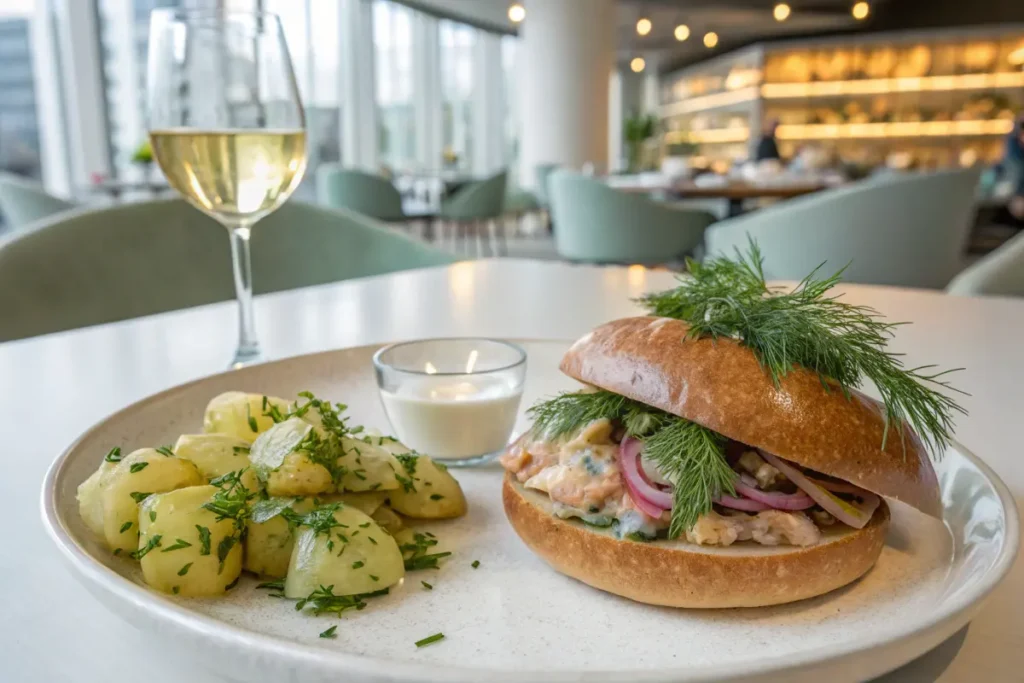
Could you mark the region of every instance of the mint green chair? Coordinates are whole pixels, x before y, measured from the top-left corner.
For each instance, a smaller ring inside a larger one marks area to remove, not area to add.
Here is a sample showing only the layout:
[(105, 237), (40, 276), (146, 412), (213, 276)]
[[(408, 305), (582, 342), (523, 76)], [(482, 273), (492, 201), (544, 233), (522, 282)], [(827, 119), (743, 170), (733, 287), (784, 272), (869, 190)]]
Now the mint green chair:
[(19, 228), (25, 225), (48, 216), (75, 208), (76, 204), (49, 194), (40, 184), (16, 175), (0, 173), (0, 210), (7, 225), (13, 228)]
[(548, 181), (556, 249), (563, 258), (583, 262), (661, 264), (675, 262), (692, 253), (701, 245), (705, 231), (714, 221), (714, 216), (707, 212), (677, 208), (653, 201), (645, 197), (616, 190), (593, 178), (564, 170), (553, 172)]
[[(20, 338), (232, 299), (234, 295), (228, 235), (226, 229), (181, 200), (163, 200), (66, 213), (30, 226), (0, 244), (0, 341)], [(253, 227), (252, 266), (256, 294), (453, 262), (453, 258), (353, 212), (329, 209), (291, 201)]]
[(403, 212), (401, 195), (390, 181), (380, 176), (343, 168), (335, 164), (323, 164), (316, 170), (317, 202), (330, 208), (351, 210), (384, 221), (403, 221), (407, 219)]
[(980, 173), (976, 170), (948, 170), (931, 173), (890, 175), (791, 200), (745, 215), (718, 223), (707, 232), (707, 255), (733, 255), (736, 248), (746, 251), (750, 237), (756, 239), (765, 258), (764, 271), (769, 279), (800, 280), (824, 262), (823, 271), (829, 274), (849, 264), (842, 278), (848, 282), (942, 289), (960, 269), (967, 236), (975, 215), (975, 191)]
[(535, 192), (540, 203), (543, 208), (550, 208), (550, 193), (549, 180), (551, 175), (560, 168), (559, 164), (546, 163), (537, 165), (534, 172), (536, 185)]
[(1020, 233), (963, 271), (954, 278), (947, 288), (949, 294), (969, 296), (983, 295), (1006, 296), (1024, 296), (1024, 233)]
[(507, 183), (507, 171), (502, 171), (486, 179), (465, 185), (443, 201), (437, 217), (444, 222), (454, 222), (456, 226), (456, 238), (462, 238), (464, 246), (470, 236), (481, 235), (484, 228), (488, 229), (488, 242), (496, 242), (494, 252), (500, 255), (506, 252), (504, 229), (499, 219), (504, 215)]

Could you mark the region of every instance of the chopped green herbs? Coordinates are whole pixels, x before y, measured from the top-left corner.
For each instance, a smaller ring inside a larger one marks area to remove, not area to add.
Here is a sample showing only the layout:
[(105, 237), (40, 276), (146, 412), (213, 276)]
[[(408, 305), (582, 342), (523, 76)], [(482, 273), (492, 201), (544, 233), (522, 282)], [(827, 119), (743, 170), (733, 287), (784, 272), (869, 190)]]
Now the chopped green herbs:
[(444, 496), (440, 494), (432, 494), (429, 496), (430, 500), (437, 501), (438, 501), (444, 498)]
[(133, 474), (139, 472), (148, 467), (149, 463), (144, 461), (131, 464), (129, 470)]
[(360, 610), (366, 607), (365, 599), (385, 595), (390, 591), (386, 588), (369, 593), (352, 595), (334, 595), (333, 590), (333, 585), (328, 586), (321, 586), (307, 597), (297, 601), (295, 607), (296, 611), (300, 611), (307, 607), (311, 607), (314, 614), (318, 615), (326, 613), (341, 614), (346, 611), (353, 609)]
[(193, 563), (189, 562), (182, 566), (177, 573), (178, 576), (186, 576)]
[(433, 643), (444, 639), (445, 638), (444, 634), (439, 632), (415, 642), (415, 647), (420, 648)]
[(251, 452), (251, 448), (248, 446), (233, 446), (233, 454), (248, 454)]
[(157, 512), (154, 510), (150, 510), (148, 514), (150, 521), (151, 522), (155, 522), (157, 517)]
[(439, 568), (438, 560), (451, 556), (451, 552), (429, 553), (427, 551), (438, 544), (436, 540), (421, 533), (414, 533), (413, 542), (401, 544), (399, 548), (403, 555), (405, 569), (409, 571)]
[(378, 543), (372, 536), (368, 536), (367, 538), (373, 545), (377, 545)]
[(225, 586), (225, 591), (229, 591), (236, 587), (240, 580), (241, 575), (239, 575), (231, 582)]
[(161, 552), (165, 553), (186, 548), (192, 546), (192, 544), (180, 538), (177, 538), (175, 543), (172, 545), (162, 549)]
[(105, 456), (104, 459), (106, 462), (117, 463), (121, 461), (123, 457), (120, 447), (112, 447)]
[(246, 408), (247, 419), (248, 425), (253, 433), (258, 433), (259, 429), (257, 421), (251, 414), (251, 409), (249, 405), (247, 405)]
[(161, 446), (154, 449), (155, 450), (162, 455), (166, 457), (174, 457), (175, 455), (171, 448), (165, 445), (166, 446)]
[[(335, 519), (335, 513), (343, 507), (341, 501), (329, 504), (321, 505), (304, 514), (299, 514), (289, 509), (281, 511), (281, 515), (294, 527), (304, 526), (313, 530), (316, 535), (330, 535), (333, 529), (344, 526)], [(343, 534), (337, 534), (344, 543), (349, 541)]]
[(475, 560), (471, 563), (471, 567), (474, 569), (478, 568), (481, 564), (479, 560)]
[(421, 581), (421, 585), (427, 590), (431, 590), (433, 589), (433, 585), (425, 581)]
[(379, 581), (379, 577), (374, 575), (369, 575), (369, 577), (372, 581), (376, 582)]
[(152, 550), (160, 546), (161, 539), (161, 535), (154, 535), (149, 538), (145, 546), (137, 550), (130, 553), (130, 555), (133, 559), (140, 560)]
[(129, 494), (136, 504), (140, 503), (152, 494), (152, 492), (132, 492)]
[(352, 564), (352, 569), (359, 569), (363, 567), (365, 563), (362, 561), (357, 561)]
[(178, 595), (180, 591), (180, 587), (178, 586), (173, 586), (172, 589), (172, 594), (177, 595)]
[(336, 638), (337, 625), (333, 625), (319, 634), (319, 638), (332, 639)]
[(132, 521), (128, 521), (123, 524), (122, 525), (119, 530), (119, 533), (123, 533), (127, 531), (133, 526), (133, 522)]
[(223, 538), (217, 547), (218, 567), (218, 574), (220, 574), (223, 570), (225, 562), (232, 548), (239, 542), (239, 538), (234, 535), (230, 535)]
[(284, 588), (284, 580), (282, 579), (277, 580), (259, 583), (256, 587), (256, 589), (265, 589), (283, 592)]
[(211, 534), (209, 528), (205, 527), (206, 526), (195, 525), (197, 530), (201, 546), (200, 555), (206, 556), (211, 554)]

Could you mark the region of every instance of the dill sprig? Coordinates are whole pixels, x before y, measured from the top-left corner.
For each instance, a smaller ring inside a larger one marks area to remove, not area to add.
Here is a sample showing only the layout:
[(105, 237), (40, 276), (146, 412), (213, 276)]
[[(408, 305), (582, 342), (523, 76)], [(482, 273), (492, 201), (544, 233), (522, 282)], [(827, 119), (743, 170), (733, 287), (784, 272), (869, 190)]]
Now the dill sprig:
[(562, 439), (573, 435), (595, 420), (606, 419), (620, 423), (628, 435), (644, 440), (644, 455), (653, 461), (664, 476), (673, 483), (674, 495), (669, 537), (674, 538), (692, 527), (700, 517), (711, 510), (713, 501), (724, 493), (734, 495), (733, 482), (736, 476), (724, 457), (725, 438), (702, 426), (666, 412), (611, 392), (601, 390), (562, 394), (533, 406), (528, 411), (534, 422), (532, 431), (535, 436), (551, 440)]
[(340, 615), (344, 612), (351, 609), (361, 610), (365, 608), (367, 598), (383, 596), (390, 592), (388, 588), (368, 593), (351, 595), (335, 595), (333, 591), (334, 585), (322, 586), (305, 598), (299, 599), (295, 606), (296, 611), (300, 611), (308, 606), (312, 608), (313, 614), (317, 615), (328, 613)]
[(940, 454), (950, 441), (954, 414), (967, 412), (942, 389), (963, 394), (944, 379), (950, 371), (937, 371), (933, 365), (905, 368), (901, 355), (885, 349), (899, 323), (886, 322), (874, 308), (841, 302), (839, 295), (829, 296), (829, 291), (842, 280), (843, 269), (827, 278), (820, 276), (821, 265), (790, 291), (766, 285), (762, 254), (752, 239), (747, 255), (737, 250), (735, 259), (715, 258), (702, 263), (688, 262), (690, 277), (680, 279), (677, 288), (641, 297), (640, 302), (654, 315), (679, 319), (690, 324), (690, 337), (730, 337), (751, 348), (776, 385), (796, 364), (819, 374), (826, 389), (831, 388), (825, 378), (832, 379), (847, 396), (868, 378), (877, 388), (885, 407), (885, 429), (882, 445), (884, 449), (891, 429), (903, 440), (903, 424), (910, 423), (933, 453)]
[(412, 542), (399, 545), (403, 556), (405, 569), (411, 571), (426, 569), (439, 569), (438, 560), (451, 556), (451, 552), (428, 553), (426, 552), (438, 544), (437, 540), (422, 533), (415, 533)]

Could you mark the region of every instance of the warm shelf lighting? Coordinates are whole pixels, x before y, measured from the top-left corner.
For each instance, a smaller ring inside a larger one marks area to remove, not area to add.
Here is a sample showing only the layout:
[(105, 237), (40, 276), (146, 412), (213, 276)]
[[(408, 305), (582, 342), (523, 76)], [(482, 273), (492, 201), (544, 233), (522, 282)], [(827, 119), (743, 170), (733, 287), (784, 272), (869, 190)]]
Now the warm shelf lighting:
[(788, 19), (791, 14), (791, 9), (789, 5), (785, 3), (779, 3), (774, 6), (773, 15), (776, 21), (782, 22)]
[(752, 102), (758, 98), (758, 90), (756, 85), (732, 91), (715, 93), (707, 95), (692, 97), (676, 102), (661, 106), (661, 113), (663, 117), (698, 112)]
[(823, 81), (804, 83), (769, 83), (761, 86), (761, 95), (767, 99), (818, 97), (852, 95), (864, 95), (923, 92), (941, 92), (965, 90), (976, 90), (1024, 87), (1024, 72), (1002, 72), (997, 73), (882, 79), (867, 79), (840, 81)]
[(646, 65), (645, 60), (641, 57), (636, 57), (631, 60), (630, 65), (631, 70), (635, 73), (639, 73), (643, 71)]
[(714, 48), (718, 44), (719, 40), (718, 34), (712, 31), (705, 33), (703, 38), (703, 42), (706, 48)]
[(870, 4), (862, 0), (853, 5), (851, 12), (853, 17), (858, 20), (862, 20), (868, 17), (870, 10)]
[(713, 129), (686, 132), (674, 131), (667, 132), (664, 137), (666, 143), (671, 144), (685, 143), (706, 144), (717, 144), (740, 143), (748, 141), (750, 137), (750, 130), (745, 127), (737, 127), (733, 128)]
[(642, 36), (646, 36), (651, 32), (652, 28), (652, 23), (650, 19), (646, 17), (642, 17), (637, 21), (636, 26), (636, 31), (638, 35)]
[(685, 24), (681, 24), (676, 26), (674, 32), (675, 39), (680, 42), (686, 41), (690, 36), (690, 28)]
[(782, 124), (776, 130), (776, 137), (781, 140), (871, 139), (921, 137), (1004, 135), (1013, 129), (1013, 120), (994, 120), (943, 121), (844, 124)]
[(1008, 60), (1010, 64), (1018, 66), (1024, 66), (1024, 47), (1016, 49), (1008, 55)]
[(516, 24), (520, 23), (525, 19), (526, 13), (525, 7), (520, 2), (515, 2), (510, 5), (507, 12), (509, 20)]

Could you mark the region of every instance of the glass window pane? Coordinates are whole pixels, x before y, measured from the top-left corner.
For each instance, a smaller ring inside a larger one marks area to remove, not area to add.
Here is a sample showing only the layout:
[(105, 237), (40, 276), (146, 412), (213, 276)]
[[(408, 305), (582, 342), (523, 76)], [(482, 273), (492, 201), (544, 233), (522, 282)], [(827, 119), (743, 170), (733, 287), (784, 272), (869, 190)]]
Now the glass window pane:
[(461, 170), (469, 170), (471, 164), (472, 142), (472, 92), (474, 83), (473, 52), (477, 30), (466, 25), (444, 20), (439, 25), (440, 61), (442, 99), (443, 159), (444, 167)]
[(373, 7), (373, 25), (375, 56), (375, 77), (376, 99), (379, 110), (378, 147), (382, 163), (394, 170), (406, 169), (414, 165), (416, 150), (413, 88), (412, 11), (403, 6), (383, 0), (375, 0)]
[(33, 9), (31, 2), (22, 2), (10, 13), (6, 13), (0, 20), (0, 107), (0, 169), (20, 175), (35, 178), (41, 178), (40, 151), (32, 57), (29, 40), (31, 29), (30, 17)]

